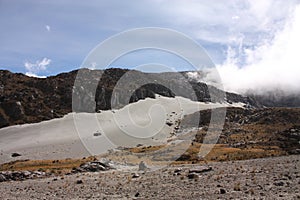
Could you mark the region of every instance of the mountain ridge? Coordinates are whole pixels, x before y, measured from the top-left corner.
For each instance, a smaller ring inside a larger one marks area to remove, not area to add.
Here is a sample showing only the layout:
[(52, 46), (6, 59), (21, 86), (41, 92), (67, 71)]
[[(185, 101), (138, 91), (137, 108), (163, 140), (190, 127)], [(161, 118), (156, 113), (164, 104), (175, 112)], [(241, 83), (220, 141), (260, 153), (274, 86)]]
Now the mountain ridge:
[[(73, 111), (78, 112), (96, 112), (100, 110), (107, 110), (112, 109), (112, 95), (114, 91), (120, 97), (128, 95), (130, 88), (128, 85), (133, 84), (137, 89), (132, 92), (129, 103), (139, 101), (137, 100), (148, 98), (155, 98), (156, 94), (168, 97), (176, 96), (172, 89), (179, 89), (179, 96), (181, 96), (189, 98), (188, 90), (190, 85), (195, 93), (195, 101), (209, 102), (220, 101), (227, 101), (228, 103), (241, 102), (251, 107), (261, 107), (261, 105), (252, 98), (226, 92), (226, 99), (214, 99), (210, 96), (210, 92), (217, 94), (224, 92), (214, 87), (204, 83), (188, 80), (184, 72), (180, 73), (144, 73), (140, 71), (116, 68), (103, 70), (97, 70), (81, 69), (80, 72), (85, 76), (77, 77), (79, 70), (75, 70), (44, 78), (29, 77), (20, 73), (13, 73), (7, 70), (0, 70), (0, 127), (4, 127), (12, 125), (38, 122), (61, 117)], [(90, 91), (84, 87), (93, 81), (97, 84), (95, 95), (90, 95)], [(77, 107), (72, 109), (72, 96), (75, 92), (79, 92), (78, 97)], [(121, 78), (126, 77), (128, 73), (129, 80), (125, 80), (130, 84), (119, 87), (117, 85)], [(119, 98), (116, 106), (122, 107), (127, 104), (126, 99)], [(76, 79), (80, 83), (79, 88), (74, 84)], [(153, 79), (158, 80), (159, 84), (153, 83)], [(135, 77), (140, 77), (137, 81)], [(89, 105), (94, 103), (94, 107)], [(80, 90), (81, 86), (85, 89)]]

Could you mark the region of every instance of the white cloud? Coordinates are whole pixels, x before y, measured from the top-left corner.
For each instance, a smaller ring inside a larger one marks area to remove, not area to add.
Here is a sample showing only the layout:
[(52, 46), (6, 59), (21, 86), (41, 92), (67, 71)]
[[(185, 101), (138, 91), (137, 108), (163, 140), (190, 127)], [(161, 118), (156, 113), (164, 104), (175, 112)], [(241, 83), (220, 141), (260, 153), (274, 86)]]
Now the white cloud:
[(46, 25), (45, 27), (48, 32), (50, 32), (51, 28), (49, 25)]
[(39, 60), (38, 60), (34, 63), (33, 63), (26, 61), (24, 64), (24, 65), (26, 69), (27, 70), (26, 75), (30, 76), (43, 78), (43, 76), (38, 76), (39, 73), (45, 71), (46, 71), (47, 67), (51, 62), (51, 59), (45, 58), (44, 57), (41, 61)]
[(234, 16), (232, 16), (233, 21), (234, 20), (236, 20), (240, 19), (240, 17), (236, 15)]
[[(300, 47), (300, 5), (296, 5), (291, 15), (287, 17), (284, 29), (274, 32), (274, 36), (257, 45), (253, 48), (249, 48), (243, 47), (242, 50), (245, 57), (245, 64), (239, 64), (240, 57), (238, 56), (238, 50), (236, 49), (228, 48), (227, 59), (223, 64), (216, 66), (219, 72), (223, 81), (224, 86), (226, 90), (243, 93), (249, 92), (249, 89), (258, 93), (267, 91), (282, 90), (286, 93), (296, 92), (300, 92), (300, 61), (299, 57)], [(263, 12), (262, 8), (258, 7), (257, 12)]]
[(246, 0), (212, 1), (206, 1), (192, 0), (187, 3), (185, 1), (177, 0), (172, 0), (172, 6), (170, 6), (168, 1), (159, 1), (159, 9), (163, 13), (165, 19), (169, 19), (172, 26), (189, 34), (198, 39), (215, 43), (229, 44), (231, 45), (235, 44), (235, 40), (231, 39), (243, 35), (245, 36), (244, 43), (248, 45), (255, 45), (260, 42), (269, 37), (273, 37), (275, 32), (279, 29), (283, 28), (284, 22), (287, 18), (291, 10), (297, 4), (297, 0), (282, 1), (280, 0), (264, 0), (262, 1)]

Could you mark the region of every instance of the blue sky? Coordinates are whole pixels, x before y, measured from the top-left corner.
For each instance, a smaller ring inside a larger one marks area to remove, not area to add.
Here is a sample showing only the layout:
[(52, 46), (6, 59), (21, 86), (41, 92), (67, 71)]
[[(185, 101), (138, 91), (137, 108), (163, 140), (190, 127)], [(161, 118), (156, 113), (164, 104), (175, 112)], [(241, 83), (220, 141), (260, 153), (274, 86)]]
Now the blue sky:
[[(254, 63), (253, 58), (253, 52), (268, 45), (272, 46), (279, 32), (287, 26), (296, 7), (300, 2), (296, 0), (289, 0), (285, 1), (277, 0), (252, 1), (248, 0), (209, 1), (193, 0), (188, 1), (180, 0), (133, 0), (129, 1), (115, 0), (92, 0), (88, 1), (70, 0), (59, 1), (33, 0), (0, 0), (0, 68), (16, 72), (26, 73), (30, 75), (47, 76), (79, 68), (84, 59), (95, 46), (109, 37), (129, 29), (145, 27), (159, 27), (173, 29), (183, 33), (197, 42), (205, 48), (212, 59), (222, 70), (225, 65), (234, 61), (234, 67), (240, 69)], [(185, 70), (189, 67), (177, 58), (156, 52), (144, 52), (133, 56), (129, 56), (113, 64), (117, 66), (132, 67), (132, 59), (139, 59), (139, 62), (148, 61), (147, 56), (151, 54), (158, 62), (172, 65), (178, 70)], [(234, 73), (232, 67), (224, 73)]]

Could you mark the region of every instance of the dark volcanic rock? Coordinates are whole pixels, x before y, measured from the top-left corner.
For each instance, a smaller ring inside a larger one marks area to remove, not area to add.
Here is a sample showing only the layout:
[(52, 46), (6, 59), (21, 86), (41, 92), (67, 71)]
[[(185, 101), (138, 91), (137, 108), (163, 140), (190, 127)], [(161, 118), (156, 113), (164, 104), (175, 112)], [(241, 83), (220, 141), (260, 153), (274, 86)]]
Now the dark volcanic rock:
[(199, 177), (199, 175), (198, 174), (193, 172), (194, 173), (190, 173), (186, 176), (190, 179), (198, 179)]
[(6, 115), (3, 114), (2, 115), (0, 111), (0, 127), (5, 127), (9, 125), (9, 122)]
[(6, 102), (1, 103), (1, 107), (2, 107), (7, 116), (13, 120), (21, 120), (24, 116), (24, 110), (20, 101), (12, 101), (14, 100)]
[(18, 157), (22, 155), (18, 153), (12, 153), (11, 157)]
[(226, 190), (222, 188), (220, 190), (220, 194), (225, 194), (226, 192)]

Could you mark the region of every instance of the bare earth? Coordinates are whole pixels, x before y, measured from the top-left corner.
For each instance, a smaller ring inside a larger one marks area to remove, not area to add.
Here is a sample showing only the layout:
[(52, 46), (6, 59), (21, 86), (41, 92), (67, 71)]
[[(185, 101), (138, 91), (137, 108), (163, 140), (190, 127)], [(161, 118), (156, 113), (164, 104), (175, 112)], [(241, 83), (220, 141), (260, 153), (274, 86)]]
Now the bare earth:
[[(190, 165), (172, 166), (162, 169), (145, 172), (138, 171), (134, 169), (130, 172), (112, 170), (104, 172), (85, 173), (22, 181), (18, 181), (4, 182), (0, 183), (0, 199), (300, 199), (300, 155), (289, 156), (258, 159), (242, 161), (216, 162), (207, 163), (212, 167), (211, 171), (199, 173), (192, 179), (188, 178), (189, 170), (199, 167), (199, 165)], [(133, 173), (137, 173), (140, 177), (134, 178)], [(180, 172), (175, 173), (176, 169)]]

